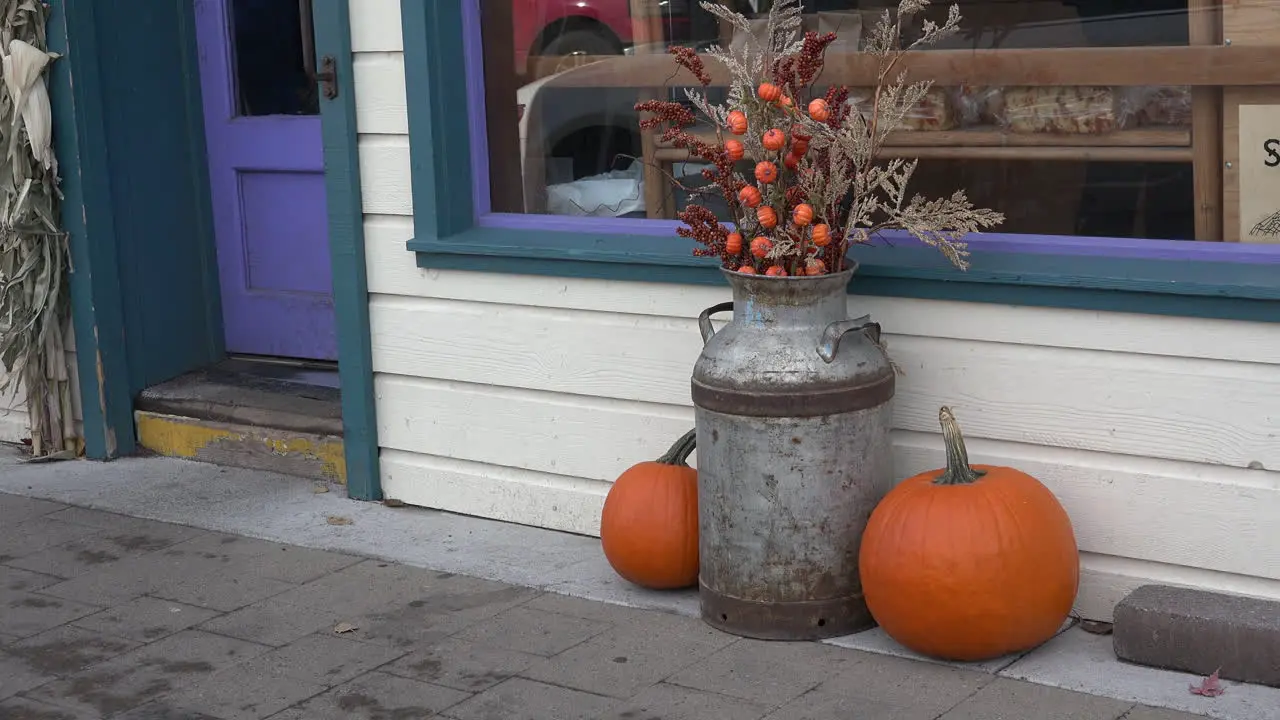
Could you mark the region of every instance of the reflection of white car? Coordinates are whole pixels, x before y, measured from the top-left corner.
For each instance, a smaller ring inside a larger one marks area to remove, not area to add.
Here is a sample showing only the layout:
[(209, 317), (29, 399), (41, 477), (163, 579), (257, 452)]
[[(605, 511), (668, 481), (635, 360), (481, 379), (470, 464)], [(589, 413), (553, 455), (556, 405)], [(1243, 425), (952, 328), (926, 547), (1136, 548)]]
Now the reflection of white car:
[(524, 182), (525, 212), (616, 217), (644, 210), (640, 164), (630, 159), (640, 156), (639, 114), (633, 109), (639, 94), (635, 88), (590, 88), (557, 86), (557, 81), (582, 69), (575, 67), (538, 80), (517, 89), (517, 103), (525, 108), (519, 123), (521, 171)]

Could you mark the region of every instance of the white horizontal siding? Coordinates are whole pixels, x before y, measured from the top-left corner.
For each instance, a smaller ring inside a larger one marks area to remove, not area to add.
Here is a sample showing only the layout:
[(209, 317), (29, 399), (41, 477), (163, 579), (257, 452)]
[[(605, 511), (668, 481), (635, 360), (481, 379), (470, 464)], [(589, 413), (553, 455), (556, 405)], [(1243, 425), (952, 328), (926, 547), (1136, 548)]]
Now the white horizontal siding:
[[(1252, 463), (1280, 470), (1280, 374), (1272, 349), (1280, 346), (1280, 327), (1266, 324), (904, 299), (854, 297), (850, 312), (870, 312), (886, 329), (890, 351), (904, 369), (895, 402), (895, 457), (900, 478), (941, 465), (943, 458), (935, 421), (939, 404), (954, 406), (969, 437), (974, 461), (1012, 465), (1034, 474), (1054, 491), (1071, 515), (1082, 551), (1083, 582), (1079, 605), (1085, 616), (1107, 620), (1116, 601), (1143, 581), (1171, 582), (1280, 598), (1280, 534), (1270, 530), (1280, 518), (1280, 472), (1246, 469)], [(700, 346), (694, 318), (699, 310), (728, 298), (727, 289), (651, 283), (564, 279), (419, 269), (404, 243), (413, 235), (412, 204), (398, 1), (352, 0), (360, 148), (378, 420), (384, 490), (389, 496), (419, 505), (585, 534), (597, 534), (600, 506), (613, 478), (632, 463), (657, 456), (692, 424), (688, 375)]]

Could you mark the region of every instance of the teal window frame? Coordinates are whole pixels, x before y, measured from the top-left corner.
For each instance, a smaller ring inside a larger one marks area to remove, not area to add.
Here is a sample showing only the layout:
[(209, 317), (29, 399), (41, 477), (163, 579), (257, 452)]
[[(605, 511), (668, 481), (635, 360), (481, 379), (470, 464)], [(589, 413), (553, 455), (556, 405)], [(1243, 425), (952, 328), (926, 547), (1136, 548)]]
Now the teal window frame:
[[(586, 231), (547, 215), (544, 229), (503, 228), (500, 215), (479, 216), (471, 151), (482, 130), (468, 119), (469, 87), (461, 79), (467, 62), (465, 0), (401, 0), (415, 236), (407, 244), (419, 267), (546, 276), (723, 285), (715, 259), (694, 257), (690, 240), (626, 231), (629, 221), (618, 221), (619, 232)], [(856, 294), (1273, 322), (1280, 320), (1280, 264), (1241, 259), (1171, 259), (973, 249), (968, 272), (953, 269), (931, 248), (903, 246), (856, 247), (851, 254), (861, 265), (850, 289)]]

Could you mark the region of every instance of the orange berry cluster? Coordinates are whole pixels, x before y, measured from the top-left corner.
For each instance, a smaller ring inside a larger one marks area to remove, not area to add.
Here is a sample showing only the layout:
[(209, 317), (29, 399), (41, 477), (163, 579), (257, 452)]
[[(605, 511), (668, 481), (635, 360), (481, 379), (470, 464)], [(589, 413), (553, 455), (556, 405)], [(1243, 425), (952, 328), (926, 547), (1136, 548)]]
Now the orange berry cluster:
[[(754, 175), (758, 185), (744, 185), (738, 193), (738, 201), (747, 208), (754, 209), (756, 222), (765, 231), (774, 231), (779, 225), (778, 210), (766, 203), (761, 189), (780, 181), (780, 171), (774, 159), (762, 159), (755, 166)], [(779, 128), (770, 128), (761, 135), (761, 143), (765, 150), (781, 157), (782, 163), (788, 170), (795, 172), (808, 151), (811, 137), (798, 122), (790, 128), (790, 142), (787, 132)], [(832, 240), (830, 226), (824, 223), (813, 224), (816, 210), (800, 199), (795, 200), (789, 200), (785, 205), (792, 206), (790, 234), (797, 238), (803, 238), (807, 228), (812, 252), (828, 246)], [(794, 115), (794, 105), (777, 85), (765, 82), (757, 87), (757, 96), (765, 102), (780, 106)], [(765, 261), (775, 245), (765, 234), (753, 238), (746, 249), (756, 259)], [(742, 136), (748, 132), (748, 119), (745, 113), (736, 110), (727, 114), (726, 123), (731, 135)], [(816, 99), (808, 104), (808, 114), (816, 122), (826, 122), (830, 116), (830, 108), (824, 99)], [(731, 138), (724, 142), (724, 151), (730, 160), (735, 162), (745, 158), (745, 145), (739, 140)], [(731, 255), (739, 255), (744, 249), (743, 235), (732, 231), (725, 240), (725, 251)], [(820, 259), (812, 255), (805, 260), (802, 272), (817, 276), (826, 272), (826, 264)], [(765, 275), (784, 276), (788, 274), (786, 268), (776, 263), (766, 269)], [(739, 272), (753, 274), (758, 272), (752, 263), (744, 263), (738, 268)]]

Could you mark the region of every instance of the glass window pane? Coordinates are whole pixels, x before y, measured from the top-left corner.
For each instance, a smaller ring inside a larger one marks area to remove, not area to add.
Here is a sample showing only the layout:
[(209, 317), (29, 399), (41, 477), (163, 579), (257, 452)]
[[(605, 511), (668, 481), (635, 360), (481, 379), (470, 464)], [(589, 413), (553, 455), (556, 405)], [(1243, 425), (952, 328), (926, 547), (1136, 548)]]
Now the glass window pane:
[(231, 15), (237, 95), (237, 114), (243, 116), (288, 115), (314, 115), (319, 113), (317, 85), (310, 79), (316, 65), (312, 29), (311, 0), (231, 0)]
[[(482, 16), (491, 206), (494, 212), (672, 220), (693, 198), (728, 222), (733, 214), (722, 196), (696, 196), (705, 165), (661, 139), (662, 130), (642, 130), (635, 104), (648, 98), (686, 102), (685, 87), (697, 87), (689, 74), (645, 59), (680, 44), (702, 52), (714, 44), (731, 47), (742, 42), (742, 33), (703, 8), (697, 0), (585, 0), (578, 2), (479, 0)], [(1222, 226), (1197, 228), (1191, 120), (1196, 102), (1219, 102), (1220, 94), (1199, 95), (1187, 86), (961, 86), (954, 81), (934, 87), (891, 137), (881, 157), (919, 158), (911, 192), (941, 198), (963, 189), (975, 205), (1004, 213), (1006, 220), (992, 232), (1100, 237), (1221, 240)], [(960, 2), (961, 32), (934, 46), (937, 50), (1129, 47), (1187, 46), (1201, 13), (1188, 13), (1188, 0), (989, 0)], [(812, 92), (820, 98), (830, 85), (850, 85), (849, 101), (855, 110), (869, 106), (870, 90), (841, 74), (851, 65), (831, 59), (850, 56), (862, 49), (881, 11), (897, 5), (895, 0), (805, 0), (803, 29), (839, 34)], [(763, 25), (769, 0), (720, 0)], [(1220, 146), (1213, 168), (1221, 196), (1221, 129), (1214, 129), (1211, 141)], [(691, 131), (714, 142), (713, 126), (697, 111), (699, 122)], [(724, 82), (706, 89), (712, 103), (726, 100)], [(930, 6), (927, 17), (945, 22), (948, 3)], [(742, 160), (742, 174), (750, 181), (754, 159)], [(917, 21), (902, 38), (909, 43), (921, 26)], [(1198, 42), (1210, 42), (1202, 26)]]

